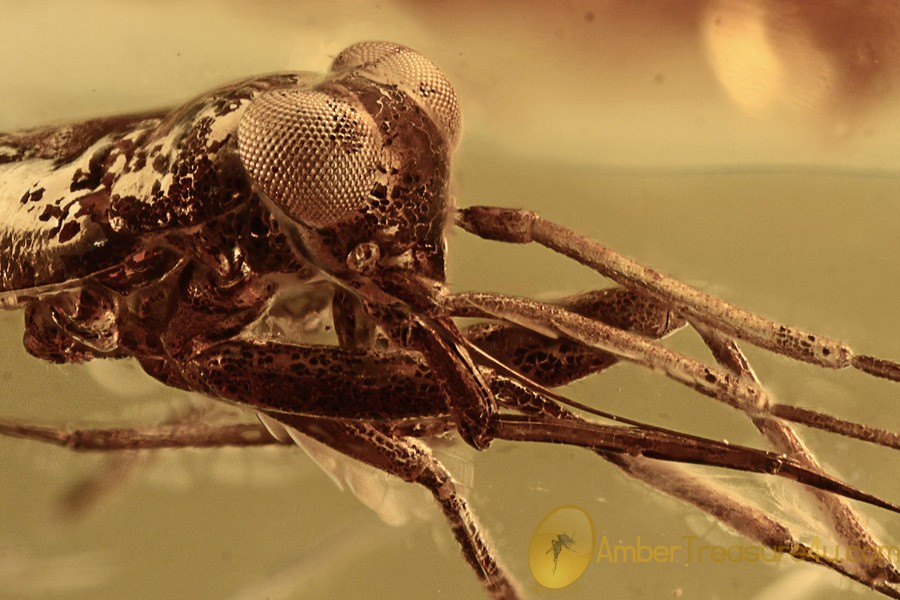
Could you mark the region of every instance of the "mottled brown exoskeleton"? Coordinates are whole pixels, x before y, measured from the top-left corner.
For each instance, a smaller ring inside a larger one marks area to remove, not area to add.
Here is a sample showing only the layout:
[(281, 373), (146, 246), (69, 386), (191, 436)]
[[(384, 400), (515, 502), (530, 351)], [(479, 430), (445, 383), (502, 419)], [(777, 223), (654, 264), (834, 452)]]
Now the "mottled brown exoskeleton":
[[(738, 338), (780, 354), (829, 368), (851, 367), (895, 381), (900, 380), (898, 363), (855, 354), (841, 343), (753, 315), (654, 271), (527, 211), (484, 207), (456, 210), (449, 200), (450, 156), (460, 134), (460, 108), (448, 79), (429, 61), (406, 46), (370, 41), (343, 50), (325, 76), (293, 72), (252, 78), (208, 92), (175, 110), (100, 119), (0, 136), (0, 306), (26, 311), (25, 348), (33, 355), (56, 363), (132, 356), (149, 375), (168, 385), (257, 410), (268, 428), (261, 438), (247, 438), (247, 425), (66, 432), (12, 423), (2, 423), (2, 432), (89, 450), (283, 443), (287, 436), (309, 436), (351, 457), (428, 489), (439, 504), (468, 562), (492, 598), (517, 598), (521, 593), (489, 547), (452, 478), (422, 440), (454, 430), (472, 447), (485, 450), (494, 438), (584, 446), (646, 484), (705, 511), (757, 543), (827, 566), (890, 597), (899, 597), (900, 574), (887, 556), (860, 565), (835, 562), (801, 543), (784, 523), (692, 476), (671, 461), (779, 475), (809, 485), (839, 543), (875, 549), (877, 542), (844, 498), (854, 498), (898, 513), (898, 506), (848, 486), (823, 471), (786, 422), (793, 421), (898, 449), (897, 434), (772, 402), (735, 342)], [(747, 413), (775, 450), (764, 452), (627, 421), (571, 402), (549, 389), (600, 371), (621, 360), (636, 362)], [(445, 286), (445, 230), (454, 223), (479, 236), (511, 243), (538, 242), (591, 267), (622, 286), (545, 303), (488, 293), (451, 293)], [(256, 333), (284, 293), (310, 281), (327, 291), (337, 343), (308, 345)], [(709, 366), (670, 350), (654, 341), (688, 324), (698, 331), (720, 364)], [(477, 317), (484, 322), (460, 330), (455, 317)], [(619, 422), (605, 425), (586, 417), (589, 413)]]

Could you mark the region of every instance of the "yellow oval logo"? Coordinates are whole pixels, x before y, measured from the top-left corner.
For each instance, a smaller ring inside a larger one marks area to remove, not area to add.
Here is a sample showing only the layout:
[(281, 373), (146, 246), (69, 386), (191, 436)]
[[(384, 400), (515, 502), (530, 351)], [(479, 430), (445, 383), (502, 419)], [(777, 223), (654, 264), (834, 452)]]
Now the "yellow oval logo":
[(546, 588), (556, 589), (566, 587), (578, 579), (584, 572), (591, 561), (596, 541), (594, 525), (587, 513), (575, 506), (562, 506), (548, 513), (540, 522), (532, 535), (529, 547), (529, 563), (532, 574), (537, 581)]

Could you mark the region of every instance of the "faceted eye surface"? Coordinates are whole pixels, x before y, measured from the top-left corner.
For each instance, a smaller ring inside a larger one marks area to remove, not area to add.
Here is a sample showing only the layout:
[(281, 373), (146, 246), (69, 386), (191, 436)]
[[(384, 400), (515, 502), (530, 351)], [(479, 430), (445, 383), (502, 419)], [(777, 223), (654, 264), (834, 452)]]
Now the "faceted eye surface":
[(261, 95), (254, 99), (241, 119), (238, 132), (238, 147), (242, 163), (256, 185), (290, 217), (307, 225), (324, 226), (336, 223), (363, 206), (374, 183), (380, 158), (380, 144), (370, 118), (348, 103), (323, 93), (303, 90), (281, 90)]
[(342, 51), (333, 62), (331, 71), (336, 73), (354, 70), (377, 82), (397, 86), (412, 96), (427, 109), (436, 123), (446, 134), (452, 146), (458, 141), (461, 125), (461, 114), (458, 99), (454, 89), (442, 71), (423, 55), (407, 47), (390, 42), (370, 41), (356, 44)]
[(355, 69), (380, 60), (387, 55), (409, 49), (402, 45), (390, 42), (380, 41), (366, 41), (352, 45), (345, 49), (336, 57), (332, 63), (330, 71), (335, 72)]

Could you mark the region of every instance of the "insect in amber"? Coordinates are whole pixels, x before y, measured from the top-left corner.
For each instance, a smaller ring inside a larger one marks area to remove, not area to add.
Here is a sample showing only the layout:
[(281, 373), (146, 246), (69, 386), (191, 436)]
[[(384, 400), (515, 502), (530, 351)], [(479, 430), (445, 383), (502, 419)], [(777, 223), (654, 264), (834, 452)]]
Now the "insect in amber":
[[(825, 471), (797, 438), (792, 422), (897, 449), (897, 433), (777, 401), (758, 381), (738, 343), (743, 342), (801, 362), (900, 381), (900, 364), (856, 352), (841, 342), (753, 314), (639, 263), (597, 242), (526, 210), (479, 206), (456, 210), (449, 195), (451, 153), (460, 138), (460, 108), (450, 80), (422, 54), (391, 42), (363, 42), (340, 52), (327, 74), (287, 73), (252, 78), (211, 91), (176, 109), (0, 135), (0, 306), (25, 310), (25, 348), (35, 356), (58, 364), (133, 357), (147, 373), (164, 384), (257, 411), (263, 425), (178, 424), (149, 430), (82, 430), (75, 433), (5, 422), (3, 433), (95, 450), (302, 443), (309, 438), (364, 463), (427, 489), (435, 498), (474, 573), (493, 598), (519, 598), (519, 588), (484, 535), (455, 481), (428, 446), (427, 440), (453, 432), (474, 448), (486, 451), (495, 440), (562, 444), (586, 448), (641, 482), (711, 514), (752, 541), (838, 572), (895, 598), (898, 571), (882, 552), (870, 563), (837, 563), (794, 535), (786, 524), (674, 464), (681, 462), (768, 474), (802, 482), (833, 523), (833, 535), (844, 545), (876, 549), (879, 543), (845, 499), (855, 499), (898, 513), (897, 505), (845, 483)], [(621, 361), (632, 362), (746, 414), (774, 449), (766, 451), (651, 426), (572, 401), (552, 389), (599, 372)], [(481, 238), (507, 243), (543, 245), (593, 269), (619, 286), (545, 302), (491, 292), (452, 292), (445, 279), (446, 230), (455, 225)], [(317, 290), (328, 310), (335, 337), (330, 344), (309, 344), (271, 327), (285, 301), (298, 290)], [(686, 327), (695, 329), (716, 360), (708, 364), (672, 350), (657, 340)], [(479, 318), (477, 325), (460, 326), (457, 318)]]

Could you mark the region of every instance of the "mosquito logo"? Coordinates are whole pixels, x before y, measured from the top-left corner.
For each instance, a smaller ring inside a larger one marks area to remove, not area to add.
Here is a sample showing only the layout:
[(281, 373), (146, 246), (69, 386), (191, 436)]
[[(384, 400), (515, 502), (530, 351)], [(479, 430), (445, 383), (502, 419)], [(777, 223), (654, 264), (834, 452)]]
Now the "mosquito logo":
[(547, 550), (547, 554), (552, 552), (553, 556), (553, 568), (552, 573), (555, 574), (558, 566), (558, 559), (561, 552), (565, 549), (572, 550), (575, 543), (574, 538), (565, 533), (557, 535), (556, 539), (551, 540), (551, 548)]
[(578, 506), (561, 506), (547, 513), (537, 525), (532, 535), (528, 552), (530, 569), (536, 581), (546, 588), (558, 589), (568, 586), (581, 577), (592, 560), (596, 541), (596, 535), (594, 525), (589, 515)]

